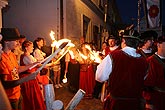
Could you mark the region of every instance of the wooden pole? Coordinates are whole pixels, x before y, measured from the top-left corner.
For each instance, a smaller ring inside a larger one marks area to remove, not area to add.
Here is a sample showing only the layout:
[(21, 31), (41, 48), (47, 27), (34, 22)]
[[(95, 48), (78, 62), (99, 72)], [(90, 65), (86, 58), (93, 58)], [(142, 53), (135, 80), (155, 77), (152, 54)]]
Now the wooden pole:
[(141, 6), (140, 8), (141, 4), (141, 0), (138, 0), (138, 13), (137, 26), (137, 31), (140, 32), (140, 14)]
[(75, 108), (81, 100), (85, 94), (85, 93), (86, 92), (81, 89), (79, 89), (77, 93), (75, 95), (71, 100), (65, 109), (66, 110), (74, 110)]
[(54, 91), (53, 84), (48, 84), (44, 86), (45, 94), (46, 108), (46, 110), (52, 110), (52, 106), (53, 102), (55, 99), (55, 95)]
[(45, 67), (47, 63), (51, 61), (53, 57), (54, 57), (65, 47), (68, 43), (69, 42), (64, 42), (64, 43), (60, 45), (60, 46), (54, 53), (50, 55), (40, 68), (37, 69), (34, 74), (36, 74), (36, 75)]

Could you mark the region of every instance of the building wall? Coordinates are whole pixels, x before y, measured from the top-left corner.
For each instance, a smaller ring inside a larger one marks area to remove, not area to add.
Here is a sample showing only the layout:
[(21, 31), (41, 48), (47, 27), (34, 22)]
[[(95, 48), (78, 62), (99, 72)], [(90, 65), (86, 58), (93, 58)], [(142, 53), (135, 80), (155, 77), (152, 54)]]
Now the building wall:
[(75, 39), (79, 39), (79, 37), (83, 36), (83, 15), (89, 18), (90, 20), (88, 31), (86, 39), (87, 42), (91, 42), (93, 39), (93, 26), (95, 25), (99, 27), (100, 27), (101, 24), (103, 27), (103, 19), (102, 19), (98, 16), (88, 7), (80, 0), (65, 0), (64, 7), (65, 7), (64, 12), (66, 12), (64, 17), (64, 36), (68, 38)]
[[(61, 10), (60, 9), (60, 0), (10, 0), (8, 2), (8, 8), (3, 11), (3, 27), (17, 27), (20, 31), (20, 33), (26, 36), (29, 40), (33, 41), (38, 37), (44, 37), (48, 43), (50, 45), (51, 41), (49, 34), (52, 29), (55, 33), (55, 38), (57, 39), (64, 38), (68, 38), (72, 40), (72, 39), (78, 41), (79, 37), (83, 36), (83, 16), (85, 16), (90, 19), (89, 26), (87, 34), (86, 39), (87, 42), (91, 42), (94, 38), (93, 37), (93, 28), (94, 26), (99, 28), (98, 33), (100, 33), (100, 27), (104, 27), (104, 19), (100, 16), (94, 12), (86, 5), (81, 1), (83, 0), (63, 0), (63, 10)], [(100, 0), (93, 0), (96, 4)], [(61, 18), (61, 12), (62, 11), (63, 11), (63, 18)], [(60, 35), (60, 31), (63, 31), (63, 36)], [(63, 25), (63, 30), (60, 29), (61, 25)], [(60, 18), (64, 20), (61, 20), (64, 22), (60, 23)]]
[(34, 41), (35, 38), (36, 40), (36, 37), (44, 37), (47, 41), (49, 44), (51, 41), (49, 34), (52, 29), (56, 34), (57, 35), (58, 18), (57, 17), (58, 12), (57, 10), (58, 0), (48, 0), (50, 1), (44, 0), (9, 0), (8, 3), (8, 10), (5, 10), (3, 13), (3, 27), (17, 27), (20, 31), (20, 33), (25, 35), (29, 40)]

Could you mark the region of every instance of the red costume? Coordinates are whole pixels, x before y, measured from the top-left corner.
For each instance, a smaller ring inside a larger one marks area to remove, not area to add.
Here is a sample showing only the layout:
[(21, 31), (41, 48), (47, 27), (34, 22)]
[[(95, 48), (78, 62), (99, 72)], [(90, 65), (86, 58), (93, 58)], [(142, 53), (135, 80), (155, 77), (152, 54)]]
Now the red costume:
[(94, 76), (93, 65), (91, 64), (80, 64), (80, 75), (79, 88), (85, 91), (86, 92), (85, 97), (88, 98), (92, 98), (92, 95), (95, 84), (95, 76), (94, 78), (95, 74)]
[(104, 110), (139, 110), (140, 108), (142, 95), (142, 91), (144, 82), (144, 78), (146, 74), (148, 66), (148, 64), (144, 57), (133, 57), (120, 50), (119, 50), (111, 53), (110, 56), (112, 60), (112, 65), (113, 69), (112, 72), (109, 77), (109, 82), (108, 91), (110, 94), (104, 106)]
[(149, 90), (145, 92), (148, 95), (145, 95), (145, 98), (149, 104), (153, 105), (154, 106), (154, 110), (165, 110), (165, 103), (164, 105), (165, 101), (165, 60), (160, 59), (160, 57), (155, 54), (153, 55), (146, 60), (149, 62), (150, 66), (149, 72), (147, 77), (145, 81), (145, 86), (150, 87), (150, 90)]
[[(42, 96), (38, 82), (35, 78), (34, 80), (31, 80), (27, 82), (24, 82), (21, 86), (21, 91), (23, 98), (23, 110), (46, 110), (46, 108), (43, 97)], [(20, 77), (24, 77), (30, 74), (36, 70), (36, 68), (31, 69), (33, 70), (29, 70), (20, 74)], [(20, 64), (21, 65), (23, 65), (21, 66), (25, 65), (23, 61), (24, 55), (21, 55)]]

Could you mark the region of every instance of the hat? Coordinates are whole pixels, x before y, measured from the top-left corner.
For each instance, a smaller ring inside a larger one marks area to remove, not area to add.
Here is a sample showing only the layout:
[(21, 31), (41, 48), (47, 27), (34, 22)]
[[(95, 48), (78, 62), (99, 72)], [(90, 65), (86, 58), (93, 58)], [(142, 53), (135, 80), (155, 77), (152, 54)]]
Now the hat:
[(110, 35), (107, 40), (112, 39), (118, 40), (120, 38), (113, 36), (115, 35)]
[(20, 34), (17, 28), (1, 28), (1, 33), (3, 37), (3, 40), (6, 41), (12, 41), (20, 39)]
[(141, 34), (140, 39), (142, 40), (146, 40), (151, 39), (156, 40), (158, 35), (156, 31), (152, 30), (147, 30), (149, 31), (146, 31), (142, 33)]
[(132, 38), (138, 40), (140, 40), (139, 36), (140, 36), (138, 32), (135, 30), (125, 30), (123, 36), (123, 38)]
[(165, 36), (160, 36), (159, 38), (158, 36), (157, 42), (160, 43), (165, 42)]

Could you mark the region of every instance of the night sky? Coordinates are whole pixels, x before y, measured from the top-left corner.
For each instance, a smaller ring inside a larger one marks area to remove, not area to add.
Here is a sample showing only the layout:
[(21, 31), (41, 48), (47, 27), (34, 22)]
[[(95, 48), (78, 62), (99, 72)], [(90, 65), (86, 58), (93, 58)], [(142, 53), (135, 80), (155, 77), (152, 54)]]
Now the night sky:
[[(122, 21), (125, 23), (132, 23), (136, 24), (137, 22), (136, 18), (137, 20), (138, 10), (137, 12), (138, 8), (138, 0), (116, 0), (117, 5), (119, 10), (119, 12), (122, 18)], [(163, 10), (165, 10), (165, 6), (164, 8), (163, 5), (162, 5), (162, 23), (165, 27), (165, 14), (163, 14), (164, 13), (165, 13)], [(141, 11), (141, 19), (142, 17), (143, 15), (144, 17), (144, 12), (142, 8)], [(131, 18), (134, 18), (134, 20), (131, 20)], [(162, 4), (163, 4), (164, 1), (162, 0)]]

